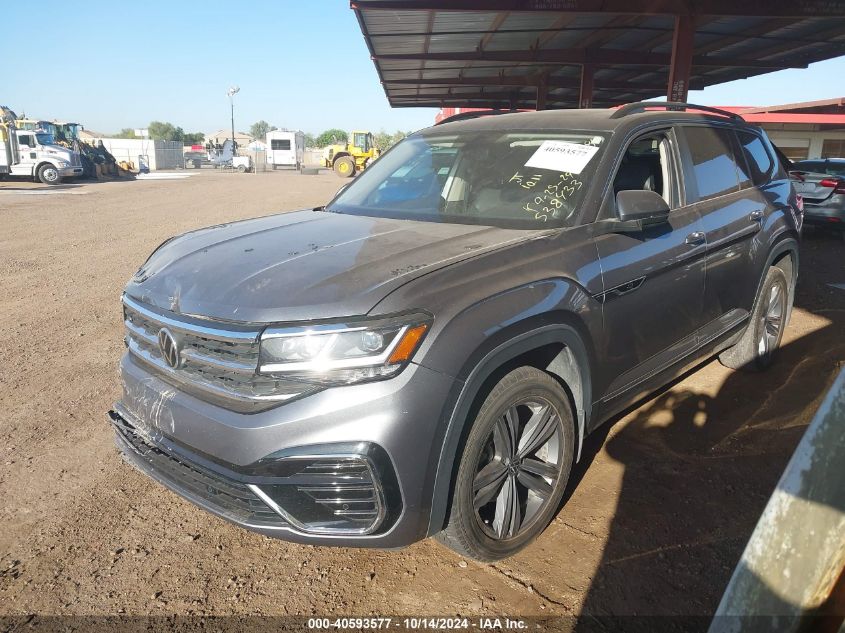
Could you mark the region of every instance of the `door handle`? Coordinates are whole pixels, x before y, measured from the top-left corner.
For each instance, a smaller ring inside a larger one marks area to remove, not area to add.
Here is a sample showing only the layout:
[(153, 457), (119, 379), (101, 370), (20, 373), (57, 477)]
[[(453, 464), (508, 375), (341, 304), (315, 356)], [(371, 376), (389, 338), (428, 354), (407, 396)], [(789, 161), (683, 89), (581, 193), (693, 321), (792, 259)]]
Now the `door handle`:
[(757, 222), (761, 221), (764, 217), (764, 211), (762, 210), (755, 210), (750, 214), (749, 219), (753, 222)]
[(690, 234), (686, 237), (685, 242), (688, 245), (699, 245), (705, 242), (705, 233), (696, 231)]

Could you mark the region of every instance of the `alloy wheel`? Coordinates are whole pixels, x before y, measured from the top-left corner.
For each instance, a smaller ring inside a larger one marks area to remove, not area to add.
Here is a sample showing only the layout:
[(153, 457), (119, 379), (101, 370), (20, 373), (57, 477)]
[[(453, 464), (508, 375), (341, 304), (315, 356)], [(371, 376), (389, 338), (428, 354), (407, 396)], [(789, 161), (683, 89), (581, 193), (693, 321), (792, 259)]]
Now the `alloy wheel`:
[(472, 487), (473, 503), (476, 521), (487, 536), (497, 540), (512, 539), (527, 530), (547, 505), (559, 477), (563, 443), (560, 416), (550, 402), (534, 397), (514, 403), (498, 418), (480, 454)]
[(761, 325), (758, 343), (758, 356), (767, 357), (773, 353), (779, 341), (786, 304), (786, 294), (780, 283), (774, 283), (771, 288), (768, 298), (768, 302), (761, 318)]

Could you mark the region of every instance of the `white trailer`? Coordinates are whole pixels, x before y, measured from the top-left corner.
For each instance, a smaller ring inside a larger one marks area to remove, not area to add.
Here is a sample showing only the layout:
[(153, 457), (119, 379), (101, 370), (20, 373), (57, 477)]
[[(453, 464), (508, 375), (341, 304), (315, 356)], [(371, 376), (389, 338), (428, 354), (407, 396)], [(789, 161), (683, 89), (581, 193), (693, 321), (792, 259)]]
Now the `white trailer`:
[(267, 155), (266, 161), (274, 170), (278, 166), (292, 166), (298, 169), (302, 166), (305, 148), (305, 142), (304, 133), (300, 131), (285, 131), (276, 130), (267, 133), (266, 137)]

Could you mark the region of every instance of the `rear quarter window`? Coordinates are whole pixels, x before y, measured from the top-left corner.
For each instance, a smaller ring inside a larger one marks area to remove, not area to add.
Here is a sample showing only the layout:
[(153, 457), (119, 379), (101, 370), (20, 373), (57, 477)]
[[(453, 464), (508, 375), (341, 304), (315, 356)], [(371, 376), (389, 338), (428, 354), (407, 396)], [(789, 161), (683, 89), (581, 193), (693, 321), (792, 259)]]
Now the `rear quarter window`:
[(699, 126), (683, 127), (688, 148), (693, 178), (697, 187), (699, 200), (707, 200), (737, 191), (740, 187), (733, 147), (732, 131), (727, 129)]
[[(757, 135), (749, 132), (737, 131), (737, 136), (748, 172), (749, 177), (755, 186), (760, 186), (766, 184), (771, 178), (773, 169), (775, 164), (762, 139)], [(742, 165), (742, 161), (738, 164)]]

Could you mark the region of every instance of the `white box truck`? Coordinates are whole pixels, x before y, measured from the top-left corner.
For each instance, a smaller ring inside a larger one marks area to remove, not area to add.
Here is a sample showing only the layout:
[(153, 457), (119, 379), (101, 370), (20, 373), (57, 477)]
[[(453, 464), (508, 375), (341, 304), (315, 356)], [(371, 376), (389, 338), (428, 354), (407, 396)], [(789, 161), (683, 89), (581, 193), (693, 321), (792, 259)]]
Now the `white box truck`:
[(266, 137), (267, 155), (267, 163), (275, 169), (279, 166), (292, 166), (298, 169), (302, 166), (305, 148), (305, 142), (304, 133), (300, 131), (286, 131), (276, 130), (267, 133)]

